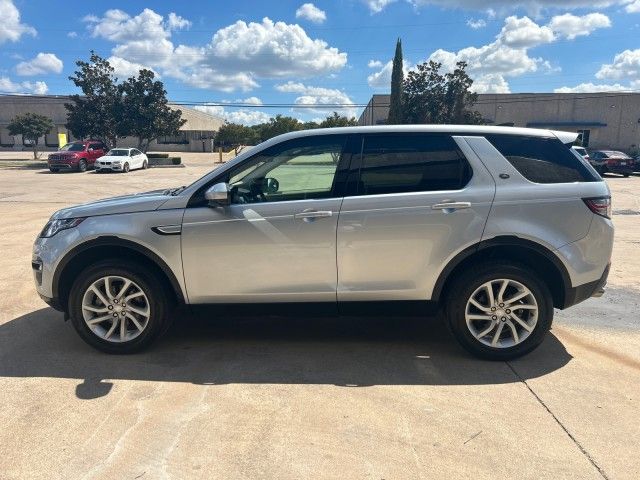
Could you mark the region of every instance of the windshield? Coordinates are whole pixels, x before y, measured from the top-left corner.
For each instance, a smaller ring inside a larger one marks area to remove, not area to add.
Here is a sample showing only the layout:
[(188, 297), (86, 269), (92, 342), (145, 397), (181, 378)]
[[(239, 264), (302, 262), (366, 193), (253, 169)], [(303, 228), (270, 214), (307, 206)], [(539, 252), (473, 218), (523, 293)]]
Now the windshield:
[(112, 149), (114, 150), (110, 150), (107, 154), (107, 156), (127, 156), (129, 155), (129, 151), (125, 149)]
[(84, 145), (82, 144), (74, 143), (71, 143), (67, 144), (61, 148), (60, 147), (60, 151), (83, 151), (84, 149)]

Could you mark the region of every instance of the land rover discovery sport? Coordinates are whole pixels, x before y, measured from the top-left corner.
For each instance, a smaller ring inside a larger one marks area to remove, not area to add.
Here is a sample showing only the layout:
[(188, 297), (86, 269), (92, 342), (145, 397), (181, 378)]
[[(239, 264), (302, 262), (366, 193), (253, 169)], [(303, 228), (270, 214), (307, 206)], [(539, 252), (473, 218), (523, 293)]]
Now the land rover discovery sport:
[(166, 329), (176, 305), (251, 304), (271, 314), (283, 304), (320, 304), (340, 309), (371, 305), (440, 305), (455, 337), (469, 351), (484, 358), (505, 359), (521, 356), (538, 346), (551, 326), (555, 308), (563, 309), (602, 292), (607, 277), (613, 241), (609, 188), (592, 167), (569, 147), (578, 134), (506, 127), (450, 126), (376, 126), (311, 130), (281, 135), (251, 149), (186, 187), (113, 198), (56, 211), (35, 242), (32, 261), (37, 291), (46, 302), (68, 314), (77, 332), (89, 344), (108, 353), (129, 353), (144, 349)]

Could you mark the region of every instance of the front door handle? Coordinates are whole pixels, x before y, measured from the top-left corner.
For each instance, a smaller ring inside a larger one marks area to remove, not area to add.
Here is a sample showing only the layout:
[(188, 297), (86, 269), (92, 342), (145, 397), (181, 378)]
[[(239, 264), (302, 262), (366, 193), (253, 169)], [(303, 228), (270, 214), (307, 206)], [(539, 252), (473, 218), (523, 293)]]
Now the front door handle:
[(321, 211), (309, 209), (299, 213), (293, 215), (295, 219), (302, 219), (307, 220), (311, 219), (320, 218), (331, 217), (333, 213), (332, 211)]
[(435, 204), (430, 207), (434, 210), (439, 210), (452, 211), (462, 209), (466, 209), (471, 207), (471, 202), (444, 202), (442, 203)]

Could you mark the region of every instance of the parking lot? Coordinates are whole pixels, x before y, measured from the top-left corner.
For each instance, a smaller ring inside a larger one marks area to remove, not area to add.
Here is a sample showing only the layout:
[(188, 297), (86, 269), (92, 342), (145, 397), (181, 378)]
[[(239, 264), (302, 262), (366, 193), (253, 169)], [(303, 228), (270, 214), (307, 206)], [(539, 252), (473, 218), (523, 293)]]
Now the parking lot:
[(47, 307), (35, 293), (30, 266), (32, 242), (52, 212), (65, 206), (116, 195), (188, 184), (215, 166), (216, 156), (185, 154), (185, 168), (157, 168), (125, 174), (50, 174), (48, 170), (0, 165), (0, 217), (4, 221), (0, 244), (0, 479), (48, 478), (279, 478), (393, 479), (459, 478), (640, 479), (640, 176), (606, 178), (613, 192), (614, 222), (617, 228), (612, 270), (606, 295), (557, 313), (553, 329), (541, 347), (531, 354), (514, 362), (489, 362), (473, 359), (458, 346), (436, 318), (246, 319), (221, 318), (206, 323), (185, 317), (149, 352), (132, 356), (109, 356), (93, 350), (82, 341), (61, 314)]

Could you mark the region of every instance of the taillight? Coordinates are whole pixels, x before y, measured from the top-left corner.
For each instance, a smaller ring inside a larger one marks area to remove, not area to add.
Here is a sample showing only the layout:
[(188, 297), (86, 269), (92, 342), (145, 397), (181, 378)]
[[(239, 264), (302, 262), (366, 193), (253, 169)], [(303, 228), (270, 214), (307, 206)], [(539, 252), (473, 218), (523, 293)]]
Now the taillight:
[(615, 159), (610, 159), (607, 161), (607, 165), (611, 165), (613, 166), (618, 164), (619, 162), (619, 160)]
[(612, 214), (611, 205), (611, 197), (598, 197), (596, 198), (584, 198), (583, 201), (592, 212), (596, 214), (610, 219)]

